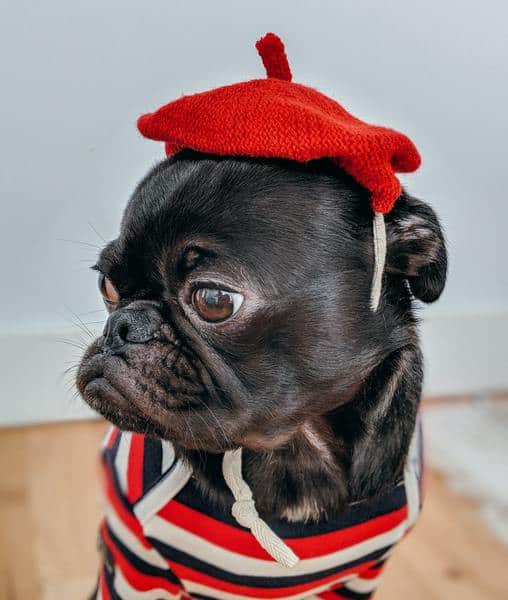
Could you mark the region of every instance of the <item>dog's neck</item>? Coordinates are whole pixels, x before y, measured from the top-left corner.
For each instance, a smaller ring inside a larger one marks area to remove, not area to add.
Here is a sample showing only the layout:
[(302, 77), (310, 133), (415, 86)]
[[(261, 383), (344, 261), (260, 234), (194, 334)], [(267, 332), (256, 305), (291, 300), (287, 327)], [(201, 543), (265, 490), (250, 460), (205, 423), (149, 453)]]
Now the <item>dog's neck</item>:
[[(414, 345), (393, 353), (377, 368), (361, 388), (352, 401), (328, 414), (305, 422), (289, 442), (278, 448), (267, 450), (243, 450), (243, 475), (252, 490), (258, 511), (263, 518), (285, 518), (289, 521), (315, 521), (333, 517), (342, 512), (348, 503), (379, 494), (397, 481), (401, 474), (414, 427), (420, 394), (421, 369), (419, 351)], [(232, 500), (222, 475), (222, 455), (215, 454), (179, 451), (183, 458), (192, 464), (196, 481), (203, 494), (213, 502), (230, 507)], [(401, 410), (406, 416), (401, 420)]]

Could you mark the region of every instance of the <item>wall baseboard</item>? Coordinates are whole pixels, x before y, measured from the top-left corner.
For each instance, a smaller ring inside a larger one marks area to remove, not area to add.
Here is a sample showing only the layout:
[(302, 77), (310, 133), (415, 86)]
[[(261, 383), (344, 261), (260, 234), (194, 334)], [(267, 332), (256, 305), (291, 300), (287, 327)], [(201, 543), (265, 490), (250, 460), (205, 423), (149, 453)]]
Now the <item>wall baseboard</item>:
[(424, 391), (427, 396), (496, 393), (508, 390), (508, 314), (500, 313), (488, 313), (488, 314), (434, 315), (424, 320), (421, 327), (425, 367), (425, 380)]
[(77, 365), (82, 352), (83, 340), (74, 332), (64, 331), (60, 333), (36, 334), (13, 334), (0, 337), (0, 425), (27, 424), (48, 421), (62, 421), (81, 418), (90, 418), (94, 414), (77, 394), (74, 385), (75, 370), (73, 366)]
[[(74, 332), (64, 331), (37, 335), (17, 334), (0, 336), (0, 425), (12, 425), (51, 421), (59, 421), (90, 417), (94, 414), (75, 393), (73, 383), (74, 371), (65, 374), (65, 370), (77, 364), (82, 353), (78, 346), (84, 343)], [(426, 396), (439, 396), (496, 392), (508, 390), (507, 346), (508, 334), (508, 314), (471, 314), (467, 315), (436, 315), (426, 318), (421, 327), (426, 367), (425, 392)]]

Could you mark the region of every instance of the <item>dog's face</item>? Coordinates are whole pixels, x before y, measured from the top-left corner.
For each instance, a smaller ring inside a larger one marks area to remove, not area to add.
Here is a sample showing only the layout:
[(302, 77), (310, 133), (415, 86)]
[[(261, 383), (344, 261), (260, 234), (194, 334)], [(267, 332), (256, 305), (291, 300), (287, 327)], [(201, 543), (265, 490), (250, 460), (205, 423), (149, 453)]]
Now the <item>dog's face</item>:
[(442, 237), (435, 217), (426, 205), (412, 201), (419, 213), (395, 214), (388, 223), (389, 248), (383, 308), (376, 315), (368, 308), (372, 270), (372, 218), (367, 194), (342, 173), (333, 175), (327, 162), (303, 166), (283, 162), (224, 159), (185, 154), (156, 167), (138, 187), (125, 210), (119, 237), (105, 247), (98, 261), (99, 285), (110, 313), (103, 335), (88, 348), (76, 377), (79, 390), (88, 404), (120, 427), (168, 439), (180, 447), (217, 452), (240, 445), (253, 448), (273, 447), (285, 442), (308, 421), (315, 420), (353, 397), (364, 379), (380, 361), (403, 342), (411, 321), (408, 279), (414, 293), (429, 301), (440, 295), (446, 270)]

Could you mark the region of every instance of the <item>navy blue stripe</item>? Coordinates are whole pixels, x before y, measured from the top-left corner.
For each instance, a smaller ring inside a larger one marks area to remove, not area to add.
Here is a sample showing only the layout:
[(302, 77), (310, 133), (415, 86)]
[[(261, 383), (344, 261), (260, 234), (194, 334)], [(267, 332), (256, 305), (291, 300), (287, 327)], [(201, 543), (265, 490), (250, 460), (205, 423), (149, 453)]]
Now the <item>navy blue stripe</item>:
[(143, 494), (146, 494), (160, 478), (162, 473), (162, 450), (161, 441), (145, 437), (144, 442), (143, 479)]
[(123, 432), (119, 431), (113, 444), (111, 448), (107, 447), (103, 450), (103, 459), (107, 461), (108, 463), (113, 464), (117, 454), (122, 433)]
[(125, 600), (120, 597), (114, 588), (114, 573), (112, 570), (111, 572), (106, 569), (103, 570), (106, 586), (111, 596), (111, 600)]
[(378, 561), (371, 567), (369, 568), (374, 569), (376, 569), (382, 567), (386, 564), (387, 560), (387, 558), (385, 558)]
[[(266, 519), (269, 525), (279, 537), (285, 539), (309, 537), (337, 531), (361, 524), (376, 518), (400, 509), (406, 505), (407, 499), (404, 485), (400, 483), (382, 496), (350, 505), (341, 515), (328, 521), (291, 523), (284, 519)], [(218, 506), (204, 497), (192, 478), (177, 495), (175, 500), (197, 511), (228, 525), (238, 528), (238, 524), (231, 514), (231, 507)]]
[(106, 522), (106, 527), (108, 534), (119, 552), (123, 555), (130, 565), (143, 574), (162, 578), (177, 585), (182, 585), (178, 578), (176, 576), (169, 568), (166, 570), (155, 566), (146, 562), (138, 556), (131, 552), (114, 533)]
[(371, 598), (375, 592), (366, 592), (362, 593), (353, 591), (348, 589), (344, 587), (336, 592), (339, 598), (354, 600), (365, 600)]
[(296, 575), (284, 577), (272, 577), (241, 575), (224, 570), (164, 543), (157, 539), (149, 537), (148, 539), (157, 551), (165, 558), (220, 580), (235, 584), (242, 584), (262, 588), (287, 587), (312, 582), (326, 577), (330, 575), (340, 575), (341, 572), (380, 558), (392, 546), (387, 546), (369, 554), (362, 556), (355, 560), (336, 565), (331, 568), (302, 575)]

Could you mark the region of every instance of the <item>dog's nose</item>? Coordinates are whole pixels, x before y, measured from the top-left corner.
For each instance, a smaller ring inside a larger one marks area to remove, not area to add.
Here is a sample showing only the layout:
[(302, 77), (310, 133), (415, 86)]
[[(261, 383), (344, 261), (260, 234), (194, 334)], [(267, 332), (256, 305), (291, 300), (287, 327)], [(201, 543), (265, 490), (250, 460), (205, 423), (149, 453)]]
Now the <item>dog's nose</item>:
[(135, 302), (124, 308), (117, 310), (110, 315), (105, 325), (103, 333), (103, 350), (111, 352), (118, 352), (124, 349), (127, 344), (138, 343), (144, 343), (154, 339), (162, 324), (162, 317), (159, 311), (151, 303)]

